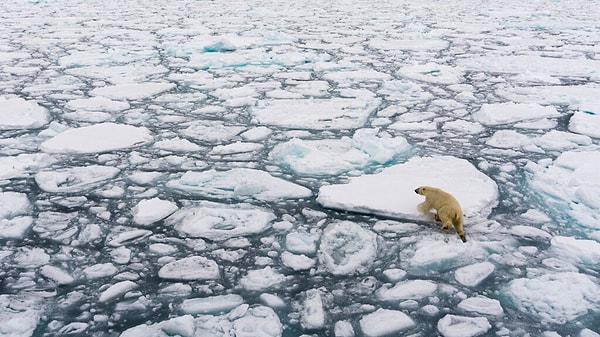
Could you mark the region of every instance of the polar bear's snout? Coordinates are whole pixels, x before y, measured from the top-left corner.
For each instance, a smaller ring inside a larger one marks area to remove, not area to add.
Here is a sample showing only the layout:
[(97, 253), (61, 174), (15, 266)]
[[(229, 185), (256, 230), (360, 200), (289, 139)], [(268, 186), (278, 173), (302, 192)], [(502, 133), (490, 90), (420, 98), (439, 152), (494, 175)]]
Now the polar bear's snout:
[(419, 194), (419, 189), (418, 188), (413, 191), (418, 194)]

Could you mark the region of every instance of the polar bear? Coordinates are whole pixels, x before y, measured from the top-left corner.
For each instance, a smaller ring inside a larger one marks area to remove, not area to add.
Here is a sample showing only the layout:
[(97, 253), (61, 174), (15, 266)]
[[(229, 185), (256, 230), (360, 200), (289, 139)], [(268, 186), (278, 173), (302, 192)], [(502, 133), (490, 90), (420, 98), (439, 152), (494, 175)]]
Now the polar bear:
[(429, 186), (422, 186), (415, 189), (415, 193), (425, 196), (425, 201), (421, 203), (417, 206), (420, 212), (426, 214), (432, 209), (436, 209), (437, 213), (434, 218), (443, 224), (442, 229), (445, 230), (453, 225), (457, 233), (463, 242), (466, 242), (466, 237), (463, 228), (464, 219), (461, 207), (457, 200), (450, 194), (438, 188)]

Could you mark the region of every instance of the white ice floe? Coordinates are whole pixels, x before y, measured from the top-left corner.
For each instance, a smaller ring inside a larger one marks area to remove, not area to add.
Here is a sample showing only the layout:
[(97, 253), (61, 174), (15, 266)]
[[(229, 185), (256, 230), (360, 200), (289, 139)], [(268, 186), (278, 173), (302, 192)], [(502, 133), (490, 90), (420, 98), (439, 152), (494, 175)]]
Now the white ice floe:
[(459, 303), (457, 307), (462, 310), (473, 313), (494, 316), (500, 316), (504, 314), (503, 308), (498, 300), (493, 299), (483, 296), (478, 296), (465, 299)]
[(270, 125), (288, 128), (309, 129), (345, 129), (358, 128), (364, 125), (368, 118), (381, 102), (379, 98), (375, 98), (370, 94), (366, 94), (362, 97), (350, 98), (308, 99), (287, 99), (266, 101), (251, 109), (251, 113), (258, 124)]
[(216, 262), (207, 258), (200, 256), (191, 256), (168, 263), (159, 269), (158, 276), (163, 279), (174, 280), (207, 280), (218, 279), (220, 276), (220, 272), (219, 267)]
[(327, 269), (330, 273), (338, 275), (358, 273), (363, 273), (369, 270), (371, 264), (375, 259), (377, 255), (377, 235), (371, 231), (362, 227), (356, 223), (348, 221), (334, 222), (326, 227), (322, 235), (318, 254), (319, 260)]
[(0, 219), (4, 218), (9, 219), (21, 215), (27, 214), (31, 207), (31, 204), (26, 194), (17, 192), (0, 192)]
[(161, 220), (178, 210), (177, 205), (170, 201), (157, 198), (153, 198), (140, 201), (137, 205), (133, 207), (132, 211), (133, 215), (133, 221), (138, 224), (143, 225), (149, 225), (153, 223)]
[(415, 325), (414, 321), (407, 315), (400, 311), (395, 310), (383, 309), (380, 308), (374, 312), (366, 315), (361, 318), (359, 322), (361, 330), (365, 336), (372, 337), (376, 337), (385, 336), (403, 331), (412, 327)]
[(66, 271), (60, 268), (53, 266), (49, 265), (45, 265), (40, 268), (40, 274), (49, 279), (55, 282), (59, 285), (64, 285), (71, 284), (76, 279)]
[(286, 251), (281, 254), (281, 260), (284, 265), (296, 271), (302, 270), (306, 270), (310, 269), (316, 265), (316, 260), (307, 256), (303, 254), (294, 254)]
[(118, 269), (111, 263), (100, 263), (102, 264), (97, 264), (86, 267), (83, 271), (86, 278), (91, 280), (99, 278), (112, 276), (118, 272)]
[(97, 96), (99, 97), (80, 98), (71, 100), (65, 104), (65, 107), (72, 110), (94, 111), (109, 112), (119, 112), (130, 108), (130, 103), (122, 101), (116, 101), (105, 97)]
[(286, 249), (291, 252), (295, 254), (299, 254), (314, 255), (317, 250), (317, 246), (320, 236), (320, 235), (316, 233), (296, 232), (291, 232), (286, 235), (285, 244)]
[(176, 138), (171, 139), (166, 139), (158, 141), (153, 144), (153, 147), (157, 149), (162, 150), (177, 152), (193, 152), (198, 151), (202, 148), (200, 146), (186, 139)]
[(264, 209), (255, 207), (245, 204), (228, 205), (208, 202), (202, 202), (195, 206), (190, 206), (182, 208), (174, 213), (165, 220), (165, 224), (173, 227), (186, 236), (193, 237), (199, 237), (216, 241), (223, 241), (231, 238), (256, 234), (268, 229), (275, 217), (273, 213)]
[(237, 125), (228, 125), (220, 121), (212, 121), (195, 121), (181, 131), (182, 135), (201, 142), (216, 145), (220, 145), (230, 140), (247, 129), (246, 127)]
[[(475, 262), (475, 259), (487, 256), (487, 252), (482, 246), (477, 243), (471, 243), (465, 244), (457, 238), (448, 242), (442, 241), (437, 238), (429, 238), (423, 239), (416, 243), (414, 252), (411, 254), (401, 253), (405, 261), (403, 265), (412, 272), (418, 274), (428, 273), (434, 270), (441, 272), (449, 270)], [(467, 227), (466, 232), (467, 241), (469, 239), (469, 231)]]
[(462, 68), (429, 62), (431, 63), (419, 65), (411, 65), (403, 67), (399, 70), (399, 74), (405, 77), (413, 80), (439, 84), (449, 84), (460, 83), (463, 76), (464, 71)]
[(567, 217), (575, 220), (578, 225), (596, 229), (600, 228), (600, 181), (596, 179), (597, 169), (600, 165), (600, 152), (594, 151), (569, 151), (561, 153), (553, 162), (546, 161), (539, 164), (529, 163), (526, 168), (531, 172), (529, 183), (533, 191), (542, 197), (541, 201), (549, 208), (548, 213), (557, 218), (563, 218)]
[(304, 329), (320, 329), (324, 327), (326, 319), (321, 294), (319, 290), (315, 289), (311, 289), (305, 292), (305, 298), (303, 302), (303, 308), (301, 312), (301, 324)]
[(184, 300), (180, 306), (181, 311), (186, 314), (191, 314), (195, 315), (202, 314), (218, 314), (231, 311), (233, 309), (244, 303), (243, 299), (240, 295), (234, 294), (227, 295), (221, 295), (199, 298), (193, 298)]
[(474, 119), (484, 125), (489, 126), (493, 126), (512, 123), (561, 116), (554, 106), (544, 106), (534, 103), (522, 104), (509, 102), (507, 103), (485, 104), (478, 111), (473, 114)]
[(34, 101), (29, 101), (16, 96), (10, 95), (8, 96), (0, 96), (0, 115), (2, 116), (0, 119), (0, 130), (34, 129), (40, 128), (50, 122), (50, 116), (46, 108), (42, 107)]
[(467, 317), (448, 314), (438, 321), (437, 327), (439, 332), (445, 337), (472, 337), (485, 334), (491, 327), (487, 318), (483, 317)]
[(414, 300), (420, 300), (426, 297), (431, 296), (435, 293), (438, 287), (435, 283), (427, 280), (407, 280), (409, 281), (398, 282), (393, 286), (385, 285), (376, 291), (376, 295), (378, 299), (385, 301)]
[(27, 177), (43, 168), (53, 165), (58, 160), (50, 155), (43, 153), (39, 153), (31, 154), (25, 153), (14, 156), (6, 156), (0, 157), (0, 179), (24, 178)]
[(154, 138), (146, 127), (139, 127), (123, 124), (109, 123), (107, 122), (66, 130), (47, 140), (41, 144), (41, 149), (46, 152), (53, 153), (98, 153), (126, 149), (146, 143)]
[(265, 290), (278, 285), (286, 280), (285, 276), (269, 266), (259, 269), (249, 270), (245, 276), (241, 278), (239, 283), (245, 290), (252, 291), (256, 291)]
[(426, 185), (438, 187), (454, 195), (460, 203), (464, 213), (467, 217), (475, 215), (486, 216), (490, 213), (492, 208), (497, 204), (498, 192), (496, 183), (481, 172), (466, 160), (448, 156), (438, 157), (414, 157), (405, 163), (386, 168), (379, 173), (352, 178), (348, 184), (344, 184), (324, 186), (320, 188), (317, 201), (325, 207), (350, 211), (377, 214), (398, 218), (425, 219), (418, 213), (417, 205), (425, 199), (414, 192), (415, 188)]
[(137, 100), (151, 97), (174, 88), (176, 84), (170, 83), (160, 83), (149, 82), (145, 83), (131, 83), (108, 86), (93, 89), (90, 93), (95, 96), (101, 96), (116, 100)]
[(273, 176), (267, 172), (255, 169), (237, 168), (226, 171), (217, 171), (213, 169), (201, 172), (189, 171), (184, 174), (180, 179), (169, 181), (166, 186), (176, 192), (185, 194), (224, 199), (234, 198), (239, 199), (253, 199), (269, 201), (275, 201), (283, 199), (304, 198), (311, 196), (312, 192), (307, 188)]
[(564, 259), (568, 260), (577, 265), (584, 266), (592, 266), (596, 264), (600, 261), (600, 243), (593, 240), (577, 239), (572, 237), (558, 236), (554, 236), (551, 241), (551, 247), (550, 251)]
[(352, 138), (344, 137), (340, 139), (318, 140), (303, 140), (295, 138), (285, 143), (277, 144), (269, 154), (269, 159), (290, 170), (297, 174), (316, 176), (335, 175), (358, 169), (363, 169), (370, 166), (387, 164), (409, 151), (411, 147), (404, 137), (392, 137), (386, 134), (381, 134), (378, 129), (360, 129), (355, 132)]
[(83, 167), (72, 167), (60, 169), (52, 171), (44, 171), (40, 172), (35, 175), (35, 181), (42, 190), (53, 193), (68, 193), (88, 191), (100, 186), (120, 173), (119, 168), (97, 165), (92, 165)]
[(591, 107), (576, 111), (570, 119), (568, 127), (570, 131), (577, 133), (586, 135), (595, 138), (600, 138), (600, 102), (598, 106), (593, 108)]
[(121, 281), (114, 284), (110, 286), (106, 289), (101, 292), (97, 300), (101, 302), (106, 302), (111, 301), (126, 294), (126, 293), (139, 287), (135, 282), (128, 280), (124, 280), (126, 281)]
[(7, 294), (0, 294), (0, 319), (3, 323), (0, 329), (0, 333), (4, 336), (17, 337), (32, 336), (42, 318), (44, 310), (41, 298), (33, 297), (26, 297), (21, 294), (17, 295)]
[(200, 315), (195, 318), (191, 315), (181, 316), (150, 325), (144, 324), (133, 327), (123, 332), (119, 337), (136, 337), (159, 336), (163, 335), (170, 336), (192, 337), (196, 336), (211, 337), (236, 336), (273, 337), (280, 337), (283, 331), (283, 327), (276, 313), (270, 308), (262, 306), (249, 307), (248, 305), (243, 304), (234, 309), (230, 312), (222, 315)]
[(490, 262), (479, 262), (456, 269), (454, 273), (455, 279), (464, 286), (473, 287), (477, 286), (494, 272), (495, 266)]
[(507, 297), (509, 301), (508, 305), (512, 306), (521, 312), (527, 313), (546, 322), (560, 324), (579, 319), (583, 316), (597, 314), (600, 310), (600, 287), (597, 280), (593, 277), (575, 272), (562, 272), (558, 273), (549, 273), (530, 278), (521, 278), (511, 281), (505, 291)]

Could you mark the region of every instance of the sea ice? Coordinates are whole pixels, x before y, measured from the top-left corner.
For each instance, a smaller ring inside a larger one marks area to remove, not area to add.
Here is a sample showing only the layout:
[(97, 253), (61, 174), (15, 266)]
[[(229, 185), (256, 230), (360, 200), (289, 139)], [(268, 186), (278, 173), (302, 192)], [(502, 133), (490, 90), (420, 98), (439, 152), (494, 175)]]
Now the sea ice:
[(519, 278), (510, 282), (505, 291), (510, 306), (550, 323), (564, 324), (565, 322), (579, 319), (583, 316), (600, 312), (600, 287), (597, 280), (587, 275), (574, 272), (561, 272), (559, 273), (550, 273), (530, 278)]
[(305, 292), (306, 296), (303, 303), (303, 308), (301, 312), (301, 324), (304, 329), (319, 329), (324, 327), (325, 321), (325, 314), (322, 301), (321, 295), (318, 289), (311, 289)]
[(23, 215), (27, 214), (31, 207), (31, 204), (26, 194), (17, 192), (0, 192), (0, 218), (8, 219), (12, 218), (16, 216)]
[(128, 102), (118, 101), (112, 100), (108, 98), (99, 96), (100, 97), (81, 98), (72, 100), (66, 103), (65, 107), (72, 110), (94, 111), (107, 112), (119, 112), (130, 108), (130, 104)]
[(427, 280), (407, 280), (409, 281), (398, 282), (392, 287), (385, 285), (376, 291), (376, 295), (378, 299), (385, 301), (414, 300), (419, 300), (434, 294), (438, 288), (436, 284)]
[(463, 285), (470, 287), (474, 287), (478, 285), (494, 272), (495, 266), (490, 262), (479, 262), (459, 268), (455, 270), (454, 275), (456, 280)]
[(134, 222), (141, 225), (149, 225), (165, 218), (171, 214), (178, 210), (177, 205), (170, 201), (157, 198), (153, 198), (140, 201), (132, 210)]
[(40, 172), (35, 175), (35, 180), (39, 187), (44, 191), (54, 193), (71, 193), (89, 191), (100, 186), (116, 176), (121, 172), (118, 168), (98, 165), (91, 165), (82, 167), (69, 167), (52, 171), (44, 171)]
[(247, 236), (259, 233), (267, 229), (275, 218), (273, 213), (263, 209), (244, 204), (229, 205), (206, 202), (202, 202), (195, 206), (184, 207), (174, 213), (165, 220), (165, 224), (173, 227), (186, 236), (203, 238), (216, 241), (223, 241), (234, 237)]
[(534, 103), (524, 104), (510, 103), (484, 104), (481, 109), (473, 114), (473, 118), (484, 125), (489, 126), (493, 126), (518, 122), (560, 116), (559, 112), (553, 106), (544, 106)]
[(167, 183), (167, 187), (178, 193), (223, 199), (233, 198), (245, 200), (246, 199), (253, 199), (269, 201), (276, 201), (281, 199), (304, 198), (311, 196), (312, 192), (308, 189), (304, 187), (273, 176), (267, 172), (259, 170), (243, 168), (236, 168), (226, 171), (217, 171), (213, 169), (201, 172), (189, 171), (184, 174), (180, 179), (171, 181)]
[(438, 325), (437, 326), (440, 333), (445, 337), (474, 337), (486, 333), (491, 327), (487, 318), (483, 317), (465, 317), (448, 314), (438, 321)]
[(526, 167), (531, 173), (529, 183), (533, 191), (542, 197), (541, 201), (552, 216), (560, 219), (566, 216), (575, 220), (578, 225), (596, 229), (600, 228), (600, 183), (596, 178), (597, 169), (600, 165), (600, 152), (594, 151), (566, 151), (559, 155), (553, 162), (536, 164), (530, 162)]
[(175, 87), (175, 84), (171, 83), (160, 83), (148, 82), (146, 83), (131, 83), (108, 86), (93, 89), (90, 93), (95, 96), (101, 96), (116, 100), (136, 100), (150, 97), (171, 89)]
[(321, 263), (333, 274), (338, 275), (358, 273), (363, 273), (369, 270), (371, 264), (377, 256), (377, 235), (369, 230), (362, 227), (359, 224), (347, 221), (333, 223), (327, 226), (323, 232), (320, 243), (318, 256)]
[(589, 136), (595, 138), (600, 138), (600, 102), (599, 106), (592, 109), (588, 109), (580, 110), (576, 111), (570, 119), (568, 127), (570, 131), (581, 134)]
[(39, 105), (34, 101), (27, 101), (22, 98), (11, 95), (7, 96), (0, 96), (0, 113), (2, 117), (0, 120), (0, 130), (36, 129), (42, 127), (50, 122), (50, 117), (47, 109)]
[(261, 124), (277, 126), (287, 128), (310, 129), (348, 129), (361, 127), (365, 124), (367, 119), (380, 104), (380, 100), (371, 96), (373, 94), (368, 94), (361, 97), (351, 98), (340, 98), (300, 100), (290, 99), (274, 100), (262, 102), (256, 107), (253, 107), (251, 111), (257, 123)]
[(415, 324), (413, 320), (407, 315), (400, 311), (395, 310), (383, 309), (380, 308), (374, 312), (366, 315), (359, 320), (361, 329), (365, 336), (372, 337), (376, 337), (385, 336), (405, 330), (414, 326)]
[(111, 301), (123, 295), (132, 290), (137, 288), (139, 286), (135, 282), (128, 280), (124, 280), (126, 281), (121, 281), (114, 284), (109, 287), (100, 293), (98, 300), (101, 302), (106, 302)]
[(286, 277), (269, 266), (262, 269), (249, 270), (245, 276), (240, 280), (240, 285), (245, 289), (249, 291), (256, 291), (265, 290), (271, 287), (278, 285), (286, 280)]
[(168, 263), (160, 268), (158, 275), (161, 279), (176, 280), (207, 280), (218, 279), (220, 275), (219, 267), (216, 262), (207, 258), (200, 256), (191, 256)]
[(108, 123), (99, 123), (94, 125), (71, 129), (62, 132), (41, 144), (41, 149), (46, 152), (53, 153), (98, 153), (126, 149), (146, 143), (153, 139), (148, 129), (124, 124)]
[(230, 294), (228, 295), (221, 295), (199, 298), (193, 298), (184, 300), (181, 305), (180, 308), (183, 313), (196, 315), (201, 314), (217, 314), (231, 311), (233, 309), (244, 303), (243, 299), (240, 295), (234, 294)]
[(405, 163), (386, 168), (379, 173), (352, 178), (348, 184), (331, 185), (320, 187), (317, 201), (325, 207), (355, 212), (360, 212), (376, 214), (404, 219), (424, 219), (418, 212), (417, 205), (423, 201), (423, 197), (416, 194), (413, 190), (422, 185), (427, 185), (439, 187), (453, 194), (459, 201), (466, 217), (477, 215), (486, 217), (497, 203), (498, 192), (496, 183), (478, 170), (466, 160), (448, 156), (438, 157), (420, 157), (412, 158)]
[(387, 164), (409, 151), (411, 147), (403, 137), (394, 137), (384, 134), (379, 134), (379, 129), (360, 129), (355, 132), (352, 138), (344, 137), (340, 139), (318, 140), (303, 140), (295, 138), (285, 143), (277, 144), (269, 154), (269, 158), (284, 168), (288, 168), (296, 174), (315, 176), (338, 175), (353, 170), (366, 168), (370, 166)]
[(497, 316), (501, 316), (504, 312), (502, 306), (498, 300), (488, 298), (484, 296), (478, 296), (465, 299), (458, 304), (458, 308), (465, 311), (473, 313), (486, 315)]

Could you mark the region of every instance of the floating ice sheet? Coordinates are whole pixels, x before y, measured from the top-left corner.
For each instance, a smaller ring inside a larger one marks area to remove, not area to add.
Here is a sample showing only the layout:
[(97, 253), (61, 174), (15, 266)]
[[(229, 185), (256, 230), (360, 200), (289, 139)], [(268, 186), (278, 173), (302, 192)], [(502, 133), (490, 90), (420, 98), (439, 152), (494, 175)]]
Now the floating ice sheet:
[(561, 218), (566, 215), (574, 220), (581, 226), (598, 229), (600, 225), (600, 183), (597, 178), (597, 169), (600, 165), (600, 152), (594, 151), (568, 151), (563, 153), (552, 162), (542, 165), (530, 163), (527, 167), (532, 173), (529, 183), (533, 191), (542, 196), (541, 200), (554, 216)]
[(169, 181), (166, 186), (176, 192), (191, 195), (205, 196), (213, 198), (226, 199), (232, 198), (239, 199), (251, 199), (273, 201), (282, 199), (303, 198), (308, 197), (312, 195), (311, 191), (304, 187), (273, 176), (267, 172), (259, 170), (242, 168), (237, 168), (226, 171), (217, 171), (213, 169), (200, 172), (190, 171), (185, 173), (180, 179)]
[(47, 110), (34, 101), (28, 101), (18, 97), (10, 95), (12, 96), (0, 96), (0, 113), (2, 117), (0, 119), (0, 130), (31, 129), (36, 129), (41, 127), (50, 122), (50, 116)]
[(97, 153), (125, 149), (140, 145), (154, 139), (149, 130), (143, 127), (137, 127), (129, 125), (112, 123), (102, 123), (71, 129), (62, 132), (41, 144), (41, 149), (46, 152), (53, 153)]
[(319, 259), (332, 274), (340, 275), (345, 274), (352, 274), (356, 272), (363, 273), (367, 271), (377, 255), (377, 245), (376, 234), (362, 227), (358, 224), (347, 221), (330, 224), (323, 232), (319, 249)]
[(325, 207), (349, 211), (376, 214), (397, 218), (424, 219), (417, 211), (417, 205), (425, 199), (417, 194), (413, 190), (422, 185), (436, 186), (454, 195), (460, 203), (466, 216), (480, 215), (486, 217), (497, 203), (498, 193), (496, 183), (478, 170), (466, 160), (447, 156), (439, 157), (420, 157), (412, 158), (405, 163), (386, 168), (380, 173), (351, 178), (349, 184), (344, 184), (324, 186), (320, 188), (317, 201)]
[(44, 171), (40, 172), (35, 175), (35, 180), (39, 187), (46, 192), (59, 193), (67, 193), (88, 191), (102, 185), (119, 174), (120, 170), (118, 168), (98, 165), (92, 165), (83, 167), (72, 167), (60, 169), (52, 171)]
[(404, 137), (394, 137), (378, 134), (379, 129), (361, 129), (356, 131), (352, 138), (344, 137), (340, 139), (320, 140), (303, 140), (295, 138), (285, 143), (277, 144), (269, 154), (269, 158), (281, 166), (291, 169), (294, 173), (299, 174), (313, 176), (338, 175), (345, 172), (357, 169), (363, 169), (370, 166), (387, 164), (402, 155), (407, 153), (411, 148)]
[(311, 129), (348, 129), (361, 127), (366, 123), (367, 119), (378, 106), (381, 102), (379, 98), (374, 98), (370, 93), (363, 96), (352, 98), (310, 99), (299, 99), (301, 100), (290, 99), (274, 100), (263, 102), (257, 107), (253, 107), (251, 111), (257, 123), (288, 128)]
[(196, 206), (190, 206), (182, 208), (165, 220), (165, 224), (172, 226), (178, 231), (187, 236), (194, 237), (200, 237), (217, 241), (223, 241), (231, 238), (256, 234), (261, 232), (267, 229), (275, 218), (273, 213), (263, 209), (241, 204), (231, 205), (203, 202)]

